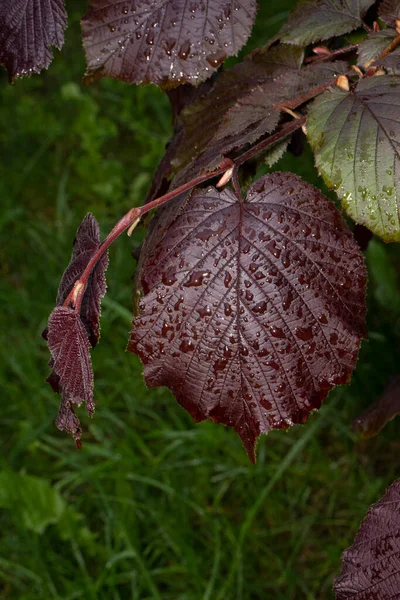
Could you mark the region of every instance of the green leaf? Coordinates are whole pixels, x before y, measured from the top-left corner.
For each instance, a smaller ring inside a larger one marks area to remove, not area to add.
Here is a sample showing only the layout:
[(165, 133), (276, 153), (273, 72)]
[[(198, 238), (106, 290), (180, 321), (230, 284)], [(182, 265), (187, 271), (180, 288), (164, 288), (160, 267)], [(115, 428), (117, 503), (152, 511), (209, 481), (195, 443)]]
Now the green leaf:
[(356, 29), (362, 25), (362, 18), (374, 1), (370, 0), (301, 0), (291, 14), (289, 18), (276, 37), (283, 42), (304, 46), (319, 40), (323, 40), (344, 34)]
[(312, 103), (307, 127), (309, 139), (315, 155), (316, 166), (327, 185), (336, 190), (344, 208), (357, 223), (363, 224), (386, 241), (400, 241), (399, 199), (400, 195), (400, 76), (383, 76), (366, 78), (360, 81), (356, 87), (348, 92), (335, 88), (326, 91)]
[(264, 161), (267, 166), (271, 167), (277, 162), (278, 162), (283, 155), (286, 151), (289, 143), (289, 138), (284, 139), (279, 141), (272, 145), (266, 153), (264, 157)]
[(42, 478), (17, 473), (10, 471), (2, 471), (0, 474), (0, 508), (7, 509), (11, 509), (19, 521), (21, 521), (26, 528), (36, 533), (41, 534), (49, 524), (57, 523), (61, 517), (66, 507), (63, 499), (57, 490), (52, 487), (49, 482)]

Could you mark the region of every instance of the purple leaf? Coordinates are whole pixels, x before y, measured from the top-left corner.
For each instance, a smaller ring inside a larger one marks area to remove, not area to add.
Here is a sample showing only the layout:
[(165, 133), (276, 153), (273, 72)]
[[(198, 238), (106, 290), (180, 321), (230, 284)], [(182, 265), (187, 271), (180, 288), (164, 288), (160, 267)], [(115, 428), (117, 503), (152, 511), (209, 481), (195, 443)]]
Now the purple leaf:
[(283, 42), (305, 46), (319, 40), (324, 40), (347, 33), (363, 25), (362, 17), (366, 14), (369, 7), (374, 4), (374, 0), (339, 0), (301, 0), (295, 7), (288, 19), (274, 39), (279, 39)]
[(379, 7), (379, 16), (387, 25), (392, 27), (396, 27), (396, 22), (400, 17), (400, 5), (398, 0), (383, 0)]
[[(369, 66), (373, 60), (377, 58), (382, 51), (396, 38), (396, 32), (391, 29), (387, 29), (370, 33), (359, 45), (358, 52), (358, 59), (357, 64), (362, 66), (367, 65)], [(379, 58), (378, 60), (375, 64), (379, 64)]]
[[(225, 154), (238, 147), (243, 147), (247, 131), (241, 131), (235, 136), (215, 136), (221, 130), (221, 126), (230, 109), (255, 90), (259, 90), (260, 86), (273, 85), (274, 78), (279, 77), (289, 71), (292, 75), (299, 70), (303, 59), (303, 51), (295, 47), (281, 45), (268, 50), (260, 49), (247, 57), (240, 63), (231, 69), (220, 74), (216, 80), (214, 85), (206, 97), (188, 106), (182, 113), (181, 118), (183, 127), (178, 130), (172, 141), (169, 153), (171, 162), (176, 170), (181, 169), (179, 176), (179, 184), (193, 177), (201, 170), (211, 169), (219, 164)], [(268, 116), (270, 114), (273, 101), (271, 97)]]
[[(100, 232), (98, 222), (92, 214), (88, 213), (78, 228), (73, 245), (73, 250), (70, 262), (62, 277), (59, 287), (56, 302), (58, 306), (63, 304), (71, 291), (76, 280), (80, 278), (90, 260), (100, 245)], [(81, 319), (87, 330), (91, 346), (94, 347), (100, 338), (100, 326), (99, 322), (101, 310), (101, 299), (106, 293), (106, 285), (105, 272), (108, 266), (108, 251), (100, 259), (93, 270), (88, 280), (87, 287), (83, 298), (81, 310)]]
[(348, 381), (356, 362), (360, 339), (364, 334), (366, 273), (362, 254), (338, 211), (320, 192), (294, 175), (277, 173), (262, 178), (254, 184), (243, 202), (228, 188), (220, 193), (213, 188), (194, 191), (186, 200), (179, 203), (179, 209), (163, 232), (160, 220), (154, 234), (155, 245), (145, 244), (142, 255), (141, 283), (144, 295), (140, 302), (141, 312), (135, 320), (128, 348), (142, 358), (146, 383), (150, 386), (166, 385), (197, 422), (207, 418), (235, 427), (253, 461), (255, 442), (260, 433), (306, 421), (310, 412), (319, 406), (331, 387)]
[(358, 417), (355, 420), (352, 428), (364, 438), (369, 438), (377, 435), (386, 424), (400, 413), (400, 376), (393, 376), (390, 379), (381, 396)]
[(84, 401), (89, 415), (93, 415), (95, 407), (93, 397), (93, 374), (89, 350), (90, 346), (86, 330), (78, 314), (72, 308), (60, 306), (55, 308), (50, 316), (48, 324), (48, 344), (51, 355), (51, 365), (53, 370), (48, 380), (54, 390), (62, 393), (60, 412), (57, 421), (61, 428), (70, 431), (74, 436), (78, 434), (79, 422), (75, 416), (71, 405), (74, 403), (79, 405)]
[(229, 0), (130, 0), (90, 0), (88, 12), (82, 20), (83, 41), (87, 59), (88, 70), (87, 77), (111, 76), (124, 81), (139, 83), (155, 83), (169, 88), (185, 82), (196, 84), (208, 78), (228, 56), (236, 55), (250, 35), (257, 8), (255, 0), (244, 0), (234, 3)]
[(395, 75), (400, 75), (400, 49), (398, 48), (383, 58), (378, 58), (374, 61), (373, 66), (377, 66), (385, 68), (388, 73)]
[(400, 598), (400, 480), (397, 480), (387, 491), (384, 497), (370, 508), (351, 547), (343, 554), (343, 566), (342, 571), (335, 583), (334, 588), (336, 595), (336, 600), (395, 600)]
[(67, 26), (67, 18), (63, 0), (2, 0), (0, 8), (0, 63), (4, 64), (8, 72), (10, 82), (16, 77), (39, 72), (50, 65), (52, 58), (51, 45), (61, 49), (64, 42), (64, 32)]

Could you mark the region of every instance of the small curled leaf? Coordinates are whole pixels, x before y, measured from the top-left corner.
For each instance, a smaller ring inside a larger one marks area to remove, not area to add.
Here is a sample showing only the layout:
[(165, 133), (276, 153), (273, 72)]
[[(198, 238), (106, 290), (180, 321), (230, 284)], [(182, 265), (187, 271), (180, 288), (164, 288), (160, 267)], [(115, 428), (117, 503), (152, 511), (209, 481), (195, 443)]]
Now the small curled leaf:
[(89, 350), (90, 346), (86, 330), (78, 314), (69, 307), (59, 306), (54, 309), (50, 316), (48, 323), (47, 341), (51, 355), (51, 362), (52, 372), (48, 379), (54, 390), (62, 393), (60, 412), (56, 422), (59, 427), (72, 433), (75, 437), (79, 437), (79, 422), (73, 411), (72, 404), (80, 404), (84, 401), (89, 415), (93, 415), (95, 407), (93, 397), (93, 374)]
[[(59, 286), (56, 303), (59, 307), (67, 298), (75, 283), (81, 276), (92, 257), (100, 245), (100, 231), (98, 222), (92, 214), (88, 213), (79, 226), (73, 245), (73, 250), (70, 262), (63, 275)], [(106, 252), (96, 264), (88, 280), (80, 312), (82, 321), (86, 328), (91, 346), (94, 347), (98, 342), (100, 335), (101, 298), (105, 295), (107, 289), (105, 276), (105, 272), (108, 266), (108, 252)]]

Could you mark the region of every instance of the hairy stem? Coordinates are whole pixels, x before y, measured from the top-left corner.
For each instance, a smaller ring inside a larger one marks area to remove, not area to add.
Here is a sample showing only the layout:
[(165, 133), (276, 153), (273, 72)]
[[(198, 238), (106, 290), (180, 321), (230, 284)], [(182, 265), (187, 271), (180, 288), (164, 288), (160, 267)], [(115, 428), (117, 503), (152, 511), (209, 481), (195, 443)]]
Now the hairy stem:
[[(130, 235), (143, 215), (196, 186), (223, 173), (228, 177), (219, 184), (225, 184), (232, 175), (234, 189), (240, 199), (241, 193), (238, 178), (238, 169), (243, 163), (279, 140), (289, 135), (306, 124), (306, 117), (302, 116), (284, 125), (281, 129), (232, 161), (228, 158), (222, 161), (217, 169), (199, 176), (185, 184), (176, 188), (164, 195), (140, 207), (133, 208), (125, 214), (99, 246), (89, 262), (81, 276), (75, 283), (71, 291), (64, 302), (64, 306), (72, 305), (78, 314), (80, 311), (84, 294), (86, 290), (89, 277), (97, 263), (113, 242), (125, 231)], [(306, 100), (297, 99), (295, 105), (296, 106)], [(317, 91), (314, 95), (321, 92)]]
[(90, 275), (96, 264), (114, 241), (125, 231), (137, 225), (141, 217), (148, 212), (196, 186), (220, 174), (225, 172), (233, 167), (233, 162), (229, 159), (225, 159), (214, 171), (201, 175), (187, 183), (177, 188), (141, 207), (133, 208), (122, 217), (99, 246), (97, 250), (92, 257), (81, 276), (75, 283), (71, 291), (64, 302), (64, 307), (73, 304), (75, 311), (79, 313), (84, 295)]
[(388, 55), (390, 53), (397, 48), (400, 44), (400, 34), (396, 36), (396, 37), (380, 54), (378, 58), (381, 59)]
[(349, 53), (354, 51), (358, 49), (359, 44), (352, 44), (329, 52), (329, 54), (322, 54), (324, 55), (319, 54), (315, 56), (310, 56), (305, 59), (305, 63), (313, 63), (325, 62), (333, 59), (340, 55)]

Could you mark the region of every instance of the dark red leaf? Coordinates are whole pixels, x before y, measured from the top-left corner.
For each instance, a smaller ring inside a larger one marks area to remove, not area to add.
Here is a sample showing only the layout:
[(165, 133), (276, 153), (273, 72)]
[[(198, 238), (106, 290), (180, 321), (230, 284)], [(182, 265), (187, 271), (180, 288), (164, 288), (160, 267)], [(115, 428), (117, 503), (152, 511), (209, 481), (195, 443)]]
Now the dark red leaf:
[(78, 418), (75, 413), (72, 403), (69, 399), (68, 395), (63, 394), (61, 400), (59, 412), (55, 422), (56, 425), (59, 430), (64, 431), (71, 434), (77, 443), (80, 439), (81, 433), (80, 423)]
[(379, 7), (379, 16), (387, 25), (392, 27), (396, 27), (396, 20), (400, 19), (400, 5), (399, 0), (383, 0)]
[(111, 76), (125, 81), (139, 83), (153, 83), (170, 87), (186, 82), (196, 84), (208, 78), (228, 56), (235, 55), (246, 41), (250, 34), (256, 12), (256, 0), (242, 0), (234, 3), (230, 0), (128, 0), (90, 0), (88, 12), (82, 20), (83, 40), (88, 66), (88, 77)]
[[(224, 155), (237, 148), (242, 148), (248, 137), (255, 137), (252, 131), (237, 129), (234, 135), (221, 135), (221, 128), (230, 109), (241, 102), (243, 98), (258, 92), (261, 86), (272, 86), (275, 91), (274, 78), (282, 76), (286, 72), (294, 76), (300, 68), (303, 58), (303, 51), (295, 47), (282, 45), (268, 50), (260, 49), (247, 57), (240, 63), (231, 69), (220, 74), (208, 95), (204, 98), (188, 106), (182, 113), (181, 118), (183, 127), (178, 130), (172, 142), (170, 152), (170, 161), (176, 170), (180, 171), (177, 185), (196, 176), (202, 170), (210, 170), (220, 163)], [(279, 114), (270, 117), (274, 100), (273, 96), (264, 98), (268, 108), (264, 124), (265, 133), (278, 120)], [(260, 116), (256, 115), (255, 122), (260, 121)], [(264, 107), (263, 117), (266, 112)]]
[(334, 205), (317, 190), (294, 175), (277, 173), (262, 178), (252, 186), (245, 201), (240, 201), (231, 190), (197, 190), (179, 203), (179, 211), (164, 232), (156, 231), (157, 245), (145, 246), (142, 258), (141, 282), (144, 295), (140, 302), (141, 313), (134, 322), (128, 349), (142, 357), (146, 382), (149, 386), (167, 385), (197, 422), (207, 418), (234, 427), (242, 439), (250, 458), (254, 461), (254, 444), (260, 433), (304, 422), (313, 409), (318, 408), (331, 387), (348, 381), (356, 362), (360, 339), (364, 334), (366, 272), (362, 256), (351, 234)]
[(387, 491), (384, 497), (377, 503), (370, 508), (351, 547), (343, 555), (343, 570), (334, 585), (337, 600), (395, 600), (400, 598), (400, 480), (397, 480)]
[(357, 52), (358, 56), (357, 64), (364, 67), (365, 65), (369, 66), (391, 42), (392, 43), (396, 36), (396, 32), (391, 29), (386, 29), (370, 33), (360, 44)]
[(39, 72), (50, 65), (52, 58), (51, 45), (61, 49), (64, 42), (64, 32), (67, 26), (67, 18), (63, 0), (1, 0), (0, 11), (0, 63), (4, 64), (8, 72), (10, 82), (16, 77)]
[(386, 424), (400, 413), (400, 376), (395, 376), (390, 378), (388, 383), (380, 397), (359, 416), (355, 420), (352, 428), (364, 438), (369, 438), (377, 435)]
[[(335, 77), (348, 71), (348, 65), (342, 61), (337, 61), (332, 64), (324, 64), (312, 65), (299, 69), (288, 68), (282, 69), (279, 62), (273, 76), (266, 74), (271, 72), (271, 63), (265, 62), (264, 78), (262, 75), (261, 60), (257, 65), (258, 77), (246, 78), (246, 86), (236, 85), (230, 93), (224, 93), (222, 104), (220, 93), (212, 93), (202, 102), (184, 112), (183, 119), (185, 128), (180, 134), (180, 139), (176, 144), (176, 156), (171, 163), (180, 170), (174, 184), (179, 185), (191, 179), (201, 171), (213, 170), (230, 152), (255, 142), (266, 133), (270, 133), (275, 129), (280, 117), (280, 105), (298, 98), (298, 106), (304, 102), (303, 96), (315, 87), (330, 81), (335, 82)], [(286, 50), (280, 47), (281, 59)], [(229, 85), (227, 74), (225, 83)], [(240, 70), (235, 74), (239, 77)], [(268, 52), (264, 58), (268, 59)]]
[[(73, 245), (73, 250), (70, 262), (62, 277), (57, 294), (57, 305), (62, 305), (67, 298), (75, 283), (81, 276), (93, 255), (100, 245), (100, 229), (97, 221), (92, 214), (88, 213), (78, 228)], [(100, 259), (90, 275), (82, 303), (81, 312), (81, 319), (87, 330), (91, 347), (95, 346), (100, 336), (100, 327), (101, 299), (106, 293), (106, 285), (105, 272), (108, 266), (108, 251)]]
[(379, 58), (374, 61), (373, 66), (377, 66), (385, 68), (388, 73), (395, 75), (400, 75), (400, 49), (398, 48), (383, 58)]
[(89, 350), (90, 346), (86, 330), (77, 313), (72, 308), (60, 306), (54, 309), (50, 316), (48, 324), (48, 344), (52, 358), (53, 378), (57, 377), (57, 386), (68, 401), (80, 405), (84, 400), (88, 414), (92, 415), (94, 411), (93, 390), (93, 375)]
[(279, 39), (284, 42), (305, 46), (318, 40), (324, 40), (347, 33), (363, 25), (362, 19), (370, 6), (374, 4), (374, 0), (300, 0), (288, 19), (274, 39)]

